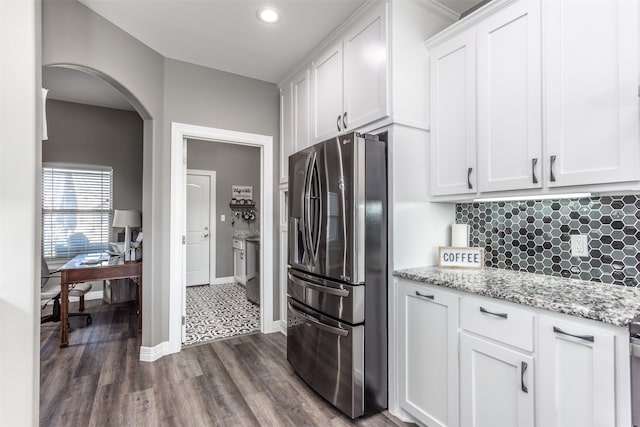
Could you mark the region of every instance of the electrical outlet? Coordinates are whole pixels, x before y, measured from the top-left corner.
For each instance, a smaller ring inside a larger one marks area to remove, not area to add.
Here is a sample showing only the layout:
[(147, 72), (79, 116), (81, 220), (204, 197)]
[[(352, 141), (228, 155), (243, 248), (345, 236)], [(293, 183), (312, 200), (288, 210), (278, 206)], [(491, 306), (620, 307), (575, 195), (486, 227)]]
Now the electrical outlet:
[(221, 215), (220, 217), (220, 221), (223, 222), (227, 221), (226, 220), (226, 215)]
[(588, 235), (581, 235), (571, 235), (571, 255), (575, 257), (587, 257), (589, 252), (588, 243)]

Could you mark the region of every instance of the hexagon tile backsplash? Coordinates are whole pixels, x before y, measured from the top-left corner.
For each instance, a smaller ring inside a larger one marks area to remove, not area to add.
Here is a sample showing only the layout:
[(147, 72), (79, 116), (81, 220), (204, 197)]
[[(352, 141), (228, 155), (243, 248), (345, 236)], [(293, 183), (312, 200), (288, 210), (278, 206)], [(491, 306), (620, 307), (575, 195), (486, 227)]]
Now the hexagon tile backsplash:
[[(486, 248), (485, 265), (491, 267), (596, 281), (636, 287), (640, 282), (640, 196), (604, 196), (591, 198), (532, 201), (520, 201), (473, 203), (461, 203), (456, 205), (456, 222), (470, 225), (470, 246)], [(572, 234), (588, 234), (589, 257), (571, 257), (570, 238)]]

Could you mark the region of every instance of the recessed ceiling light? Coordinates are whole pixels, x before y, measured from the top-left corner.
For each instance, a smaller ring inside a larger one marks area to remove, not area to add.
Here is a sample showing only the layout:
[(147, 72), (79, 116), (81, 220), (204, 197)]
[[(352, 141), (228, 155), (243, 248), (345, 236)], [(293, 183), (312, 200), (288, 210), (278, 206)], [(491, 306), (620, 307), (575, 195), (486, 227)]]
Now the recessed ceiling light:
[(257, 16), (260, 21), (267, 23), (274, 23), (278, 21), (280, 17), (280, 13), (276, 9), (269, 7), (265, 7), (257, 10)]

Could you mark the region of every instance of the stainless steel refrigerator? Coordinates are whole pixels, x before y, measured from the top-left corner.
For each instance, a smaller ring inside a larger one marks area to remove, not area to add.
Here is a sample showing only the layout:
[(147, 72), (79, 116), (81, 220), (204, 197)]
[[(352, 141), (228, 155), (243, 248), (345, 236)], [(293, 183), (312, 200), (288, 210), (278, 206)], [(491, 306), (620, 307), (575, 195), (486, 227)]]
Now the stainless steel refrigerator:
[(373, 136), (352, 132), (315, 145), (289, 157), (289, 232), (287, 298), (288, 304), (287, 357), (295, 372), (317, 392), (351, 418), (373, 414), (387, 407), (387, 206), (386, 134)]

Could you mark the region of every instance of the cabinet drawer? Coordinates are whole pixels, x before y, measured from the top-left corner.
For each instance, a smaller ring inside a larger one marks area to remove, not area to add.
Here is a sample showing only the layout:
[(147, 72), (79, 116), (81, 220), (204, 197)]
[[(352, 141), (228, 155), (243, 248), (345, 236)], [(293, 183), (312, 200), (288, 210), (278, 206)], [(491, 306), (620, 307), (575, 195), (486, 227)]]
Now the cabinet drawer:
[(475, 298), (461, 298), (460, 321), (461, 328), (475, 333), (527, 351), (533, 351), (533, 314), (498, 303), (489, 302)]

